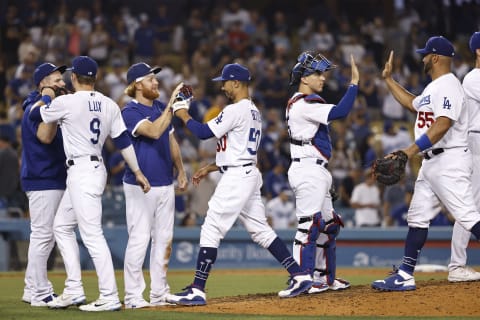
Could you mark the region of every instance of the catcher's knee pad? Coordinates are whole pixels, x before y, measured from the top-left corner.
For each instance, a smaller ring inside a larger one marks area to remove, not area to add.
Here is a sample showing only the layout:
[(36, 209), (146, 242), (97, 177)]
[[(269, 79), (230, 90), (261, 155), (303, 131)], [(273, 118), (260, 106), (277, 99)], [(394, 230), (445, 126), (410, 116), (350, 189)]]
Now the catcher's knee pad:
[(340, 231), (340, 228), (344, 227), (344, 224), (340, 214), (337, 214), (334, 210), (332, 214), (333, 215), (332, 219), (329, 220), (325, 222), (325, 226), (323, 232), (323, 233), (331, 235), (337, 236)]
[(312, 216), (299, 218), (298, 225), (297, 233), (295, 239), (294, 245), (300, 247), (299, 250), (293, 250), (295, 251), (299, 251), (299, 257), (297, 257), (297, 261), (303, 270), (309, 270), (313, 274), (315, 266), (316, 242), (320, 234), (325, 226), (325, 222), (322, 218), (321, 211)]

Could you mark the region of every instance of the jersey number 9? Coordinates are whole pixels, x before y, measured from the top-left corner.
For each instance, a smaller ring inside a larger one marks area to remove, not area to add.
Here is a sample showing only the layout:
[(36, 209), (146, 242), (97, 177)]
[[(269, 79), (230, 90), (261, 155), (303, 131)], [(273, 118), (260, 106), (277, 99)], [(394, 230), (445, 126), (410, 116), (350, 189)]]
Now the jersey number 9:
[(96, 144), (99, 142), (100, 128), (100, 120), (97, 118), (93, 118), (90, 123), (90, 130), (95, 136), (95, 137), (90, 139), (90, 141), (93, 143), (91, 144)]

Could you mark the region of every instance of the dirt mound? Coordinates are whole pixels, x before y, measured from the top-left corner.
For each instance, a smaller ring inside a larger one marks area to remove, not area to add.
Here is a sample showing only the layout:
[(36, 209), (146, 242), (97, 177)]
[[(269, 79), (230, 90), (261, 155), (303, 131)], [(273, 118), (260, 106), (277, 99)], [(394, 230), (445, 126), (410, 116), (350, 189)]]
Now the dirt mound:
[(281, 299), (275, 294), (259, 294), (208, 299), (208, 306), (194, 307), (171, 306), (175, 311), (192, 312), (238, 314), (273, 315), (305, 315), (312, 316), (316, 315), (341, 316), (478, 316), (480, 312), (480, 282), (462, 283), (450, 283), (445, 280), (436, 280), (434, 281), (417, 281), (417, 290), (408, 292), (381, 292), (374, 290), (368, 285), (357, 285), (343, 291), (329, 291), (313, 295), (304, 295), (291, 299)]

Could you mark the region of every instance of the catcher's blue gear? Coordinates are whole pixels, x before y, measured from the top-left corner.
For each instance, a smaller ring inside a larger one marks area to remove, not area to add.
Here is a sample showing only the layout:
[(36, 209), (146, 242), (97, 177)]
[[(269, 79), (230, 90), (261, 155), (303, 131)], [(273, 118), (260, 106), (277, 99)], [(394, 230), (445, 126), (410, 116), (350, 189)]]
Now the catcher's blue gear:
[(295, 65), (292, 69), (290, 77), (290, 85), (295, 85), (299, 83), (301, 77), (307, 76), (316, 72), (324, 72), (328, 71), (337, 67), (337, 66), (331, 63), (327, 58), (320, 54), (315, 55), (314, 53), (307, 51), (300, 54)]
[(301, 246), (301, 258), (300, 265), (304, 271), (309, 271), (313, 275), (314, 270), (315, 266), (316, 242), (321, 231), (322, 233), (325, 227), (325, 222), (322, 218), (321, 212), (319, 212), (310, 217), (304, 217), (299, 219), (298, 227), (298, 231), (303, 233), (307, 235), (306, 243), (296, 239), (295, 240), (295, 244)]

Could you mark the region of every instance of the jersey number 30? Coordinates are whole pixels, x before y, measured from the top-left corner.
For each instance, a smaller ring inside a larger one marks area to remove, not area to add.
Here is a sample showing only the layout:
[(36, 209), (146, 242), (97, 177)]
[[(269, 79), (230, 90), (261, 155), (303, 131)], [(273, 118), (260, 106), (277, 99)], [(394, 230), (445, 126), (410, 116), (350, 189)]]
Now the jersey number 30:
[(96, 144), (99, 142), (100, 128), (100, 120), (97, 118), (93, 118), (90, 123), (90, 131), (96, 136), (90, 139), (90, 141), (93, 143), (91, 144)]

